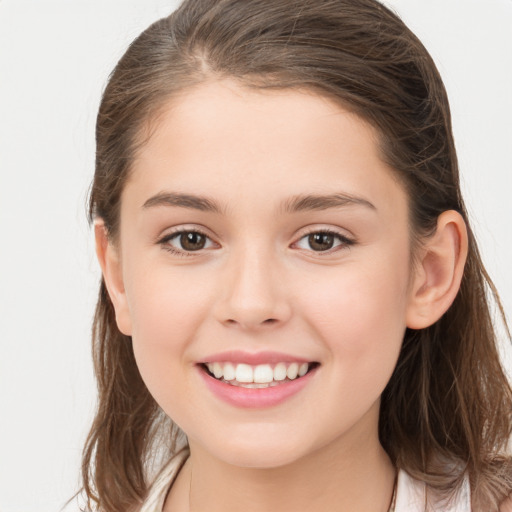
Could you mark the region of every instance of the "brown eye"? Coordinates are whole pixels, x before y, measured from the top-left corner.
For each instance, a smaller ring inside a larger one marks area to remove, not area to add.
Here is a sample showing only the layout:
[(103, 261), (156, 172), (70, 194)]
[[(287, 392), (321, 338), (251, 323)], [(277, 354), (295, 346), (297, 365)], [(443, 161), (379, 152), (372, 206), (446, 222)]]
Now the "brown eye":
[(334, 235), (327, 233), (313, 233), (308, 236), (308, 243), (311, 248), (315, 251), (325, 251), (331, 249), (334, 245), (335, 239)]
[(208, 236), (199, 231), (187, 230), (182, 230), (166, 236), (158, 242), (165, 249), (172, 253), (179, 255), (186, 255), (193, 252), (201, 251), (204, 249), (210, 249), (215, 247), (216, 245)]
[(187, 251), (195, 251), (200, 250), (204, 248), (206, 244), (206, 237), (200, 233), (196, 232), (184, 232), (180, 234), (179, 239), (182, 248)]
[(343, 249), (355, 244), (356, 242), (339, 233), (331, 231), (324, 231), (320, 230), (320, 231), (311, 232), (305, 235), (296, 242), (294, 246), (300, 249), (320, 253), (329, 253), (337, 251), (339, 249)]

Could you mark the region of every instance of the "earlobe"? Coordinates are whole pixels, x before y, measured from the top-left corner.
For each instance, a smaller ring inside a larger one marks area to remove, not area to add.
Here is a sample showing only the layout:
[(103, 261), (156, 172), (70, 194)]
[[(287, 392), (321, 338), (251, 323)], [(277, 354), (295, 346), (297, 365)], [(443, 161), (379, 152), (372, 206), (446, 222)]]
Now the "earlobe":
[(444, 212), (439, 216), (435, 233), (424, 242), (413, 280), (406, 318), (407, 327), (414, 329), (420, 329), (425, 328), (433, 324), (446, 312), (453, 302), (458, 292), (462, 278), (468, 249), (468, 237), (465, 223), (461, 215), (457, 211), (450, 210)]
[(132, 332), (131, 318), (129, 312), (123, 278), (121, 262), (118, 249), (109, 238), (104, 222), (100, 219), (95, 222), (94, 226), (95, 234), (96, 252), (99, 263), (102, 270), (103, 278), (116, 313), (116, 322), (120, 331), (127, 336), (131, 336)]

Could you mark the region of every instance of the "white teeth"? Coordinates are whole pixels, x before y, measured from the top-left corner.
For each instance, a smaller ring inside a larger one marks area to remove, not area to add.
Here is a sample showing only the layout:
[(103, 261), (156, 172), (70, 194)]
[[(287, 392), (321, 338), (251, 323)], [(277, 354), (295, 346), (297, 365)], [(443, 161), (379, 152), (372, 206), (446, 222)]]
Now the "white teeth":
[(264, 364), (253, 366), (246, 364), (221, 363), (217, 362), (213, 363), (206, 363), (208, 370), (218, 379), (228, 381), (233, 385), (242, 384), (246, 387), (266, 387), (275, 385), (287, 379), (292, 380), (303, 376), (308, 372), (309, 364), (305, 363), (300, 364), (296, 362), (290, 363), (279, 362), (273, 367), (269, 364)]
[(221, 378), (223, 375), (223, 367), (220, 363), (216, 362), (213, 365), (213, 372), (215, 377), (217, 378)]
[(275, 366), (274, 371), (274, 380), (278, 381), (282, 381), (286, 378), (287, 374), (287, 369), (285, 364), (283, 363), (279, 363)]
[(274, 379), (274, 373), (270, 365), (257, 365), (254, 370), (254, 380), (253, 378), (254, 383), (271, 383)]
[(254, 382), (253, 377), (253, 370), (251, 366), (246, 364), (238, 364), (236, 367), (235, 376), (235, 380), (242, 383), (250, 383)]
[(223, 374), (223, 378), (228, 381), (235, 380), (236, 375), (236, 371), (234, 365), (229, 363), (224, 364)]
[(288, 368), (286, 374), (287, 372), (287, 377), (292, 380), (296, 378), (298, 374), (299, 367), (298, 363), (292, 363)]

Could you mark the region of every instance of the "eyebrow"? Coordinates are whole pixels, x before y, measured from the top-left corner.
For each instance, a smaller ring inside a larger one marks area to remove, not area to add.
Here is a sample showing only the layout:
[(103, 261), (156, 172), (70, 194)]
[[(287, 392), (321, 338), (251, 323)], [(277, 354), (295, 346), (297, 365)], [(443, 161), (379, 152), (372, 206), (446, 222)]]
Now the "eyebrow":
[(371, 202), (366, 199), (345, 193), (334, 193), (336, 194), (322, 195), (300, 195), (294, 196), (284, 202), (282, 208), (285, 213), (290, 213), (303, 211), (322, 210), (333, 208), (352, 206), (363, 206), (372, 210), (376, 211), (377, 209)]
[(148, 199), (143, 205), (143, 209), (159, 206), (173, 206), (215, 213), (222, 213), (222, 208), (213, 200), (206, 197), (180, 193), (162, 192)]
[[(286, 200), (281, 206), (280, 210), (285, 213), (289, 213), (327, 209), (351, 206), (363, 206), (374, 211), (378, 210), (369, 200), (346, 193), (336, 193), (325, 195), (296, 195)], [(190, 194), (167, 192), (161, 192), (150, 198), (142, 205), (144, 209), (160, 206), (173, 206), (220, 214), (226, 211), (214, 200), (204, 196), (199, 196)]]

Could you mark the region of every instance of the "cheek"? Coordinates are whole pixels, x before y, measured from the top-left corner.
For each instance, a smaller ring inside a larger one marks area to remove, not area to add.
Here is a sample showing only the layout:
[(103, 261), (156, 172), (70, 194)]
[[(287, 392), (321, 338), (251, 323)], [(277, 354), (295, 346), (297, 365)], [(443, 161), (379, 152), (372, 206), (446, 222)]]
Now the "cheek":
[(317, 291), (308, 296), (301, 309), (307, 312), (308, 327), (315, 330), (318, 339), (322, 341), (339, 371), (338, 376), (346, 385), (348, 381), (359, 384), (353, 387), (364, 393), (368, 386), (374, 386), (376, 391), (385, 386), (395, 366), (401, 346), (406, 326), (406, 313), (408, 281), (407, 262), (400, 259), (402, 265), (398, 265), (395, 257), (393, 263), (382, 261), (378, 264), (356, 265), (343, 269), (336, 278), (326, 279), (324, 283), (318, 282), (316, 287), (311, 289)]
[[(151, 393), (165, 411), (173, 408), (168, 402), (176, 396), (180, 386), (186, 385), (187, 374), (184, 370), (192, 364), (187, 351), (195, 335), (206, 310), (204, 297), (193, 283), (186, 283), (176, 275), (168, 271), (147, 271), (141, 272), (137, 269), (131, 272), (131, 278), (126, 290), (132, 322), (132, 340), (136, 362), (142, 377)], [(173, 389), (173, 393), (169, 393), (169, 387)]]
[(329, 370), (329, 391), (321, 398), (324, 408), (330, 407), (336, 423), (343, 429), (347, 429), (365, 415), (378, 401), (390, 379), (397, 362), (405, 330), (402, 315), (396, 313), (401, 309), (397, 304), (390, 305), (389, 294), (385, 294), (387, 300), (379, 301), (380, 289), (370, 285), (364, 287), (359, 280), (357, 288), (353, 293), (343, 293), (323, 299), (323, 304), (318, 302), (314, 313), (317, 317), (318, 339), (322, 340), (325, 345), (328, 356), (325, 368)]
[(189, 338), (194, 325), (202, 316), (206, 307), (206, 297), (204, 287), (204, 283), (199, 276), (170, 267), (150, 263), (136, 267), (126, 272), (130, 277), (126, 290), (131, 319), (133, 324), (134, 337), (139, 338), (144, 344), (172, 346), (177, 347)]

